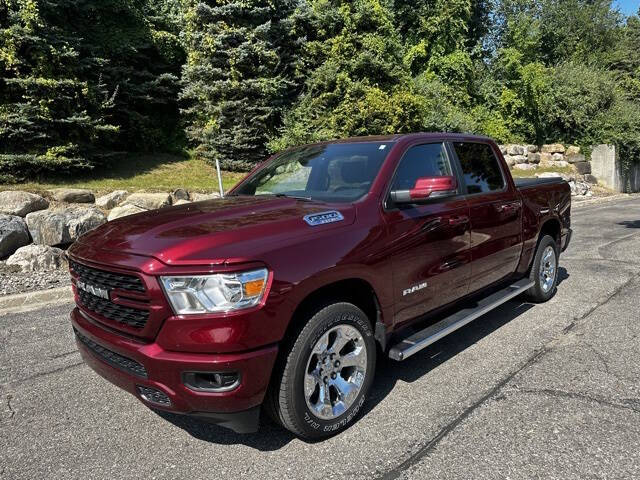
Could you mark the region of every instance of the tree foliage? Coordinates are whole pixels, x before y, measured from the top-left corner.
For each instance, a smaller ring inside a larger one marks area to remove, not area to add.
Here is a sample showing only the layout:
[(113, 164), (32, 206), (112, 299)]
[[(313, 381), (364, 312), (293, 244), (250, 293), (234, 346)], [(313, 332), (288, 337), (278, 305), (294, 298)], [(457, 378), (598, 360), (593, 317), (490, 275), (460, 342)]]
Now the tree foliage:
[(0, 0), (0, 175), (6, 179), (54, 170), (86, 168), (118, 159), (119, 152), (166, 149), (185, 144), (207, 160), (221, 159), (224, 169), (245, 170), (270, 153), (292, 145), (338, 137), (432, 130), (482, 133), (504, 142), (546, 143), (559, 141), (587, 146), (603, 142), (617, 143), (626, 160), (640, 158), (640, 20), (638, 16), (625, 17), (607, 0), (131, 0)]

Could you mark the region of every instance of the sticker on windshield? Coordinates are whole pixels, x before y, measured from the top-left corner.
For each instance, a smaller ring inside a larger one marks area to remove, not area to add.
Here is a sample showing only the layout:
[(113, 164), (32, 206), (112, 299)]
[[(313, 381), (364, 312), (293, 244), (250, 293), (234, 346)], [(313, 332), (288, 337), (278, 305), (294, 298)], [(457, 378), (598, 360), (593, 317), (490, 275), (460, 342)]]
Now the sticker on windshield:
[(304, 218), (305, 222), (312, 226), (317, 226), (335, 222), (343, 221), (344, 219), (343, 215), (337, 211), (329, 211), (320, 213), (307, 215)]
[(385, 150), (387, 145), (383, 144), (379, 146), (379, 150)]

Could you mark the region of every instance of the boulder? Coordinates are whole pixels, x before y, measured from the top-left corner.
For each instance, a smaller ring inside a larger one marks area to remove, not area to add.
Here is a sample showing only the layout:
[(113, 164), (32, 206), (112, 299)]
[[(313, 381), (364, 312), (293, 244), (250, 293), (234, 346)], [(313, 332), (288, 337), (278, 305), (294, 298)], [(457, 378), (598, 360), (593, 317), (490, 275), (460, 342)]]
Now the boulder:
[(574, 155), (567, 155), (565, 156), (565, 160), (573, 164), (583, 162), (586, 160), (584, 155), (576, 154), (572, 154)]
[(32, 212), (49, 208), (49, 202), (39, 195), (22, 191), (4, 191), (0, 193), (0, 213), (5, 214), (23, 217)]
[(526, 148), (527, 152), (530, 153), (538, 153), (539, 149), (538, 146), (534, 145), (527, 145)]
[(552, 161), (556, 161), (556, 162), (565, 160), (564, 154), (560, 153), (553, 153), (552, 156)]
[(504, 156), (505, 161), (509, 167), (513, 167), (516, 163), (515, 158), (511, 156), (507, 155)]
[(580, 162), (574, 163), (574, 167), (576, 168), (577, 173), (583, 175), (592, 173), (591, 172), (591, 164), (590, 162), (582, 161), (584, 162)]
[(546, 166), (550, 164), (553, 160), (552, 154), (546, 153), (540, 153), (540, 162), (541, 166)]
[(22, 217), (11, 215), (0, 214), (0, 258), (3, 258), (14, 253), (17, 249), (30, 243), (30, 239), (26, 223)]
[(560, 153), (564, 154), (566, 150), (564, 146), (560, 144), (550, 144), (546, 145), (543, 145), (541, 151), (543, 153), (549, 153), (553, 154), (556, 153)]
[(128, 196), (128, 192), (124, 190), (117, 190), (100, 197), (96, 199), (96, 206), (109, 210), (115, 207), (121, 203)]
[(513, 158), (515, 164), (520, 164), (529, 162), (528, 161), (528, 157), (525, 155), (517, 155), (512, 157), (512, 160)]
[(507, 148), (507, 154), (513, 156), (524, 155), (527, 153), (525, 148), (519, 145), (508, 145)]
[(191, 201), (183, 199), (180, 199), (176, 201), (172, 204), (175, 206), (187, 204), (190, 204), (191, 202)]
[(507, 153), (507, 145), (498, 145), (500, 152), (504, 155), (508, 154)]
[(598, 184), (598, 180), (597, 179), (594, 175), (590, 174), (585, 174), (584, 176), (584, 180), (585, 182), (593, 185), (597, 185)]
[(190, 198), (189, 192), (186, 190), (181, 188), (177, 188), (171, 195), (174, 202), (174, 203), (179, 200), (189, 200)]
[(63, 250), (45, 245), (33, 245), (24, 246), (20, 248), (10, 257), (6, 261), (6, 266), (17, 266), (22, 272), (49, 271), (66, 267), (67, 263)]
[(220, 194), (216, 192), (212, 193), (205, 194), (201, 193), (192, 193), (191, 196), (191, 200), (195, 202), (208, 200), (220, 198)]
[(568, 156), (575, 155), (579, 155), (581, 152), (581, 148), (578, 146), (568, 146), (566, 150), (566, 155)]
[(531, 170), (535, 170), (538, 168), (537, 165), (533, 164), (522, 163), (520, 164), (515, 164), (513, 168), (517, 170), (526, 170), (524, 171)]
[(527, 157), (527, 159), (528, 163), (533, 164), (539, 164), (541, 161), (541, 156), (539, 153), (531, 152), (530, 152)]
[(26, 220), (29, 231), (35, 244), (46, 245), (63, 245), (71, 243), (84, 234), (106, 222), (106, 217), (97, 207), (90, 207), (73, 206), (63, 209), (34, 212), (27, 215)]
[(545, 167), (556, 168), (565, 168), (569, 167), (569, 163), (565, 161), (551, 161), (546, 164)]
[(129, 204), (125, 204), (114, 208), (109, 212), (108, 219), (109, 222), (118, 218), (130, 215), (147, 211), (149, 211), (145, 209), (134, 205)]
[(95, 197), (93, 193), (89, 190), (85, 189), (69, 188), (59, 188), (51, 191), (55, 200), (66, 203), (92, 203), (95, 201)]
[(133, 205), (145, 210), (150, 210), (157, 209), (171, 205), (172, 201), (171, 196), (167, 193), (134, 193), (127, 198), (124, 204)]
[(591, 190), (591, 186), (585, 182), (581, 182), (571, 181), (569, 185), (571, 189), (571, 194), (574, 196), (584, 196), (588, 194)]

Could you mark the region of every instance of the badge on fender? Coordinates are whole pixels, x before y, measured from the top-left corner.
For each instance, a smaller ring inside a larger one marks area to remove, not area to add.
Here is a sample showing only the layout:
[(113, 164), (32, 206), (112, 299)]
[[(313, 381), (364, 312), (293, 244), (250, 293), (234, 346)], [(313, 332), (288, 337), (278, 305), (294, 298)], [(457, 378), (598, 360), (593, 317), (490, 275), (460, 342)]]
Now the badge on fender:
[(345, 220), (343, 216), (340, 212), (336, 211), (326, 211), (328, 212), (323, 212), (304, 216), (304, 219), (307, 224), (311, 226), (317, 226), (341, 221)]

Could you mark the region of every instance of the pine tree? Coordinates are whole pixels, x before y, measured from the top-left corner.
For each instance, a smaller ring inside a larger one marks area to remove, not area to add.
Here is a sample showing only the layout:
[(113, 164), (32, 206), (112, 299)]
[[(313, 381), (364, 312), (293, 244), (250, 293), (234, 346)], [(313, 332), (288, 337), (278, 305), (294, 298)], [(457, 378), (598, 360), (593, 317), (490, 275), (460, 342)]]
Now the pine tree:
[(61, 170), (85, 167), (112, 154), (108, 147), (110, 138), (118, 131), (117, 127), (105, 119), (113, 104), (113, 91), (109, 91), (101, 78), (89, 73), (100, 69), (105, 60), (95, 55), (83, 55), (81, 45), (82, 39), (62, 29), (66, 12), (72, 10), (71, 2), (62, 0), (57, 2), (5, 0), (0, 6), (0, 24), (5, 25), (0, 31), (0, 181), (15, 181), (43, 171)]
[(224, 168), (231, 170), (247, 169), (267, 155), (266, 142), (280, 127), (283, 109), (291, 102), (297, 87), (297, 54), (301, 40), (297, 38), (292, 19), (297, 2), (293, 0), (207, 1), (185, 0), (185, 37), (188, 57), (183, 72), (184, 87), (181, 96), (187, 105), (184, 111), (187, 121), (187, 135), (196, 144), (198, 153), (208, 159), (219, 159)]

